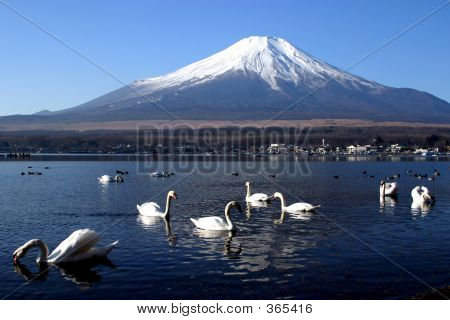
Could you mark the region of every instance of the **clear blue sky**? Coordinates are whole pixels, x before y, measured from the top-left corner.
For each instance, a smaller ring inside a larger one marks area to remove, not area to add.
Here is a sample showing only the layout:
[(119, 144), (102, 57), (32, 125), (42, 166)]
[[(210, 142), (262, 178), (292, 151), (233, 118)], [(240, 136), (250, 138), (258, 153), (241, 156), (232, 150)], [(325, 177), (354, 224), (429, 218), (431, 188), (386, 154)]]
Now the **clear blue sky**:
[[(163, 74), (210, 55), (249, 35), (266, 35), (282, 37), (316, 57), (344, 69), (379, 45), (445, 2), (445, 0), (359, 1), (286, 1), (282, 0), (270, 1), (201, 0), (121, 1), (0, 0), (7, 3), (128, 84), (134, 80)], [(122, 86), (118, 82), (89, 64), (0, 4), (0, 115), (33, 113), (43, 109), (56, 110), (77, 105)], [(441, 11), (351, 70), (355, 74), (393, 87), (410, 87), (429, 92), (450, 102), (450, 4)]]

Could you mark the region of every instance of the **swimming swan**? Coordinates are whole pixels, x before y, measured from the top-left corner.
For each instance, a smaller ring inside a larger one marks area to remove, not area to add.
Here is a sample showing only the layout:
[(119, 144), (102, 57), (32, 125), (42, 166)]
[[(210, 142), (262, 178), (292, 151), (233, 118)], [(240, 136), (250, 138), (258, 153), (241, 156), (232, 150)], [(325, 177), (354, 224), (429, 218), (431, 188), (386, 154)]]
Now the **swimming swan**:
[(242, 214), (242, 210), (240, 205), (237, 201), (232, 201), (227, 204), (225, 208), (225, 220), (220, 217), (207, 217), (201, 218), (197, 220), (192, 218), (190, 219), (194, 224), (197, 228), (205, 230), (220, 231), (231, 231), (236, 230), (235, 226), (232, 222), (230, 216), (231, 207), (235, 207)]
[(286, 207), (285, 202), (283, 195), (279, 192), (276, 192), (271, 198), (276, 199), (274, 198), (279, 198), (281, 201), (281, 208), (282, 210), (290, 213), (307, 212), (311, 212), (320, 207), (320, 205), (316, 206), (314, 206), (308, 203), (303, 202), (295, 203), (291, 205)]
[(171, 174), (165, 171), (161, 172), (155, 172), (149, 174), (153, 177), (170, 177)]
[(124, 179), (119, 175), (117, 175), (114, 177), (107, 175), (103, 175), (103, 176), (98, 178), (99, 182), (101, 183), (120, 182), (124, 182)]
[(111, 250), (117, 246), (118, 242), (117, 240), (108, 246), (100, 248), (94, 248), (95, 244), (100, 241), (100, 235), (95, 231), (88, 229), (81, 229), (72, 233), (69, 237), (59, 244), (55, 250), (49, 255), (49, 251), (47, 246), (41, 239), (32, 239), (16, 250), (13, 254), (13, 259), (14, 263), (18, 263), (20, 258), (26, 255), (29, 250), (34, 247), (38, 247), (40, 250), (40, 255), (37, 259), (36, 263), (47, 263), (54, 264), (70, 262), (77, 262), (97, 257), (98, 258), (105, 257), (109, 254)]
[(262, 193), (256, 193), (252, 195), (251, 194), (250, 186), (250, 182), (246, 182), (246, 187), (247, 191), (246, 198), (246, 202), (256, 202), (265, 201), (269, 201), (270, 199), (266, 194)]
[(398, 186), (397, 182), (388, 183), (383, 180), (382, 180), (380, 184), (380, 196), (396, 196), (398, 192)]
[(161, 211), (161, 208), (157, 203), (153, 202), (148, 202), (141, 205), (137, 205), (137, 208), (140, 214), (144, 216), (153, 217), (158, 217), (165, 218), (169, 216), (171, 200), (173, 199), (177, 199), (177, 195), (176, 192), (172, 190), (168, 192), (167, 197), (166, 203), (166, 207), (164, 212)]
[(419, 207), (424, 204), (426, 205), (430, 205), (434, 204), (435, 200), (434, 196), (431, 195), (429, 190), (427, 187), (421, 186), (416, 186), (411, 192), (411, 196), (413, 199), (412, 207), (415, 208), (415, 207)]

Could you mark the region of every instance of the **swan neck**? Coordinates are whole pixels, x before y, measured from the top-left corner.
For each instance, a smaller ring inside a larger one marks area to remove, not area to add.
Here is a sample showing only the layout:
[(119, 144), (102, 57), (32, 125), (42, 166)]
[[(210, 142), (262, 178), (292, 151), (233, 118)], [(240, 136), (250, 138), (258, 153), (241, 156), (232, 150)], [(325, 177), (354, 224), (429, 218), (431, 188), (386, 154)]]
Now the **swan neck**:
[(283, 211), (286, 207), (284, 196), (281, 194), (280, 193), (277, 197), (279, 198), (281, 202), (281, 207)]
[(48, 246), (41, 240), (39, 240), (37, 245), (38, 245), (40, 252), (40, 262), (47, 262), (48, 257), (49, 253)]
[(164, 214), (164, 217), (167, 217), (169, 214), (171, 201), (171, 197), (169, 193), (167, 196), (166, 202), (166, 206)]
[(28, 242), (28, 243), (24, 245), (23, 250), (27, 251), (34, 247), (38, 247), (40, 254), (37, 260), (38, 263), (46, 263), (49, 253), (47, 245), (41, 240), (39, 239), (33, 239)]
[(249, 198), (251, 196), (250, 185), (251, 184), (247, 184), (246, 186), (247, 190), (247, 194), (246, 197)]
[(231, 204), (228, 204), (225, 209), (225, 218), (230, 229), (230, 231), (233, 227), (233, 224), (231, 220), (230, 214), (231, 210)]

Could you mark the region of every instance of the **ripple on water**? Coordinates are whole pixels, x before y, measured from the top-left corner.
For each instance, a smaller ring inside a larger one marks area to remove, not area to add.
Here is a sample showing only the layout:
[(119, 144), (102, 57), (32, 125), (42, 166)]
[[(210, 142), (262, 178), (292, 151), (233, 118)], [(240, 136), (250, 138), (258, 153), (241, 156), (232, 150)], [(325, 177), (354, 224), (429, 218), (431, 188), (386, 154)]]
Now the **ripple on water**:
[[(449, 242), (450, 206), (448, 162), (312, 162), (308, 164), (311, 175), (304, 176), (279, 173), (275, 179), (257, 173), (271, 171), (270, 161), (247, 165), (248, 171), (240, 169), (239, 163), (217, 163), (224, 168), (210, 175), (178, 174), (167, 179), (149, 178), (132, 162), (53, 162), (44, 164), (52, 168), (39, 177), (20, 176), (20, 172), (30, 164), (26, 162), (4, 162), (0, 168), (5, 188), (0, 195), (1, 204), (0, 252), (11, 253), (28, 239), (41, 237), (52, 250), (75, 229), (90, 227), (102, 233), (102, 245), (120, 239), (119, 247), (111, 253), (109, 262), (63, 268), (53, 267), (15, 293), (11, 298), (48, 299), (131, 299), (289, 298), (403, 298), (428, 289), (398, 266), (404, 268), (431, 285), (439, 287), (448, 285), (448, 266), (450, 262)], [(232, 218), (239, 230), (234, 234), (204, 232), (195, 228), (189, 219), (207, 216), (223, 216), (225, 204), (232, 200), (244, 201), (246, 181), (251, 181), (255, 192), (271, 194), (278, 190), (284, 193), (288, 205), (301, 200), (322, 206), (315, 213), (281, 214), (279, 201), (262, 208), (247, 208), (243, 214), (233, 211)], [(4, 296), (40, 272), (34, 262), (36, 251), (32, 251), (24, 260), (20, 270), (12, 265), (10, 254), (0, 255), (2, 283), (0, 294)], [(442, 172), (441, 177), (435, 181), (425, 181), (402, 175), (399, 181), (400, 193), (395, 201), (380, 202), (378, 191), (380, 178), (408, 169), (423, 173), (431, 173), (435, 167)], [(177, 190), (178, 199), (173, 202), (170, 224), (164, 220), (142, 217), (137, 214), (136, 205), (151, 200), (164, 205), (168, 189)], [(436, 197), (436, 205), (429, 210), (411, 209), (410, 190), (417, 185), (427, 185)], [(114, 173), (119, 168), (130, 172), (123, 184), (102, 185), (97, 183), (97, 176)], [(174, 168), (176, 163), (162, 161), (155, 163), (164, 170)], [(225, 174), (225, 169), (241, 172), (238, 177)], [(366, 179), (363, 170), (375, 175), (376, 179)]]

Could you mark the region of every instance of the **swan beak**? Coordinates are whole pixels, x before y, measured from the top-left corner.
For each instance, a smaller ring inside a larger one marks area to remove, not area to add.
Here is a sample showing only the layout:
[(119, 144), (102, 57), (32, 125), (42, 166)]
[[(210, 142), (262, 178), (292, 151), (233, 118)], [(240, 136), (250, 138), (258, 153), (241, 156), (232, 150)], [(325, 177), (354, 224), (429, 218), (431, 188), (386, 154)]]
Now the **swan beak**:
[(177, 199), (177, 195), (175, 194), (172, 195), (173, 199), (177, 200), (175, 199)]
[(13, 255), (13, 263), (15, 266), (18, 262), (18, 259), (17, 255)]

